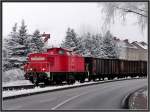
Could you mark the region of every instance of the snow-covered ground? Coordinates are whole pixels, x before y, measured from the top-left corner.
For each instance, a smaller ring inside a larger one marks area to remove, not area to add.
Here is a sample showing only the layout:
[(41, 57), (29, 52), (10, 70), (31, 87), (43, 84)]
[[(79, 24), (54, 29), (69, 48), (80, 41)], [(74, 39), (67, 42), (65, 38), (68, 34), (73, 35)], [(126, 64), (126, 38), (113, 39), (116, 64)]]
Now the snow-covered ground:
[(15, 86), (28, 85), (34, 85), (28, 80), (15, 80), (17, 81), (4, 82), (2, 83), (2, 87)]
[(147, 109), (148, 107), (148, 89), (146, 88), (142, 88), (144, 89), (141, 89), (137, 91), (134, 93), (133, 92), (133, 96), (132, 94), (129, 100), (129, 108), (132, 109)]
[[(88, 82), (82, 83), (77, 82), (73, 85), (70, 85), (56, 86), (45, 87), (45, 88), (36, 87), (33, 89), (28, 89), (18, 90), (14, 90), (8, 91), (10, 90), (6, 91), (3, 91), (2, 95), (3, 97), (14, 96), (23, 94), (27, 94), (32, 93), (45, 91), (49, 90), (53, 90), (61, 88), (73, 87), (81, 85), (85, 85), (94, 83), (98, 83), (96, 82), (90, 81), (92, 82)], [(102, 80), (101, 82), (103, 82)]]
[(142, 92), (143, 96), (146, 98), (148, 98), (148, 90), (146, 88), (146, 90)]

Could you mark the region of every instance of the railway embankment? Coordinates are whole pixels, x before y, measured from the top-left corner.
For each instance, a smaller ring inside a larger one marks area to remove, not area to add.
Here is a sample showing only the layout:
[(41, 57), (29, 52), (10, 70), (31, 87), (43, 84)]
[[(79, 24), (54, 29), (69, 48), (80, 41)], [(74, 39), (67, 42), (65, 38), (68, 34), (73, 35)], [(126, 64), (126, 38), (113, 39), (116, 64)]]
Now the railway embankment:
[(147, 86), (142, 88), (141, 88), (137, 90), (131, 94), (129, 95), (128, 102), (128, 109), (146, 109), (147, 111), (148, 107), (148, 90)]

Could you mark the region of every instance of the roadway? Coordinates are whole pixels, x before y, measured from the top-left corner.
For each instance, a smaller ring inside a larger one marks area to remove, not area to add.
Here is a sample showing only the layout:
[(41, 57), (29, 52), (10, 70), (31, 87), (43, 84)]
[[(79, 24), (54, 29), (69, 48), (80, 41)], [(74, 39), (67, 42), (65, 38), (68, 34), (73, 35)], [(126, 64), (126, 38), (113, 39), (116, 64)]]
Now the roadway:
[(133, 80), (128, 80), (112, 82), (99, 84), (97, 85), (88, 86), (77, 88), (70, 89), (66, 90), (57, 91), (46, 93), (17, 98), (15, 99), (5, 100), (2, 102), (3, 108), (3, 110), (91, 110), (112, 109), (122, 109), (122, 102), (125, 96), (129, 93), (144, 86), (147, 86), (148, 80), (146, 79), (135, 79)]

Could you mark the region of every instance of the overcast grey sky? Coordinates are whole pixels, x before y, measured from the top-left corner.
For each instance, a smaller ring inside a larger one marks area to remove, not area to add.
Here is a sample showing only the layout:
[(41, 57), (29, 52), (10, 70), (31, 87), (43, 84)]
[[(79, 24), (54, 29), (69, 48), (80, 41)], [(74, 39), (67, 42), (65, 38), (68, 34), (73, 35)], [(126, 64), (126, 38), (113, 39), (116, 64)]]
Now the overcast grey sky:
[[(34, 29), (39, 29), (42, 33), (44, 32), (52, 34), (48, 44), (58, 46), (65, 37), (65, 34), (68, 27), (74, 28), (76, 32), (81, 34), (83, 30), (84, 31), (90, 31), (94, 33), (101, 32), (102, 32), (101, 27), (104, 19), (102, 14), (101, 11), (101, 7), (96, 2), (90, 3), (92, 2), (86, 3), (72, 3), (74, 2), (66, 3), (68, 2), (59, 3), (49, 2), (45, 3), (45, 2), (38, 3), (32, 2), (34, 3), (28, 2), (30, 3), (18, 3), (12, 2), (14, 3), (8, 2), (10, 3), (3, 3), (3, 37), (7, 37), (7, 35), (11, 32), (13, 24), (17, 21), (19, 27), (23, 18), (25, 21), (26, 26), (27, 24), (28, 33), (32, 33), (36, 30)], [(134, 16), (130, 16), (126, 25), (122, 25), (120, 21), (119, 20), (110, 28), (113, 35), (121, 39), (129, 39), (129, 41), (143, 41), (147, 42), (147, 32), (145, 31), (143, 35), (140, 30), (140, 29), (137, 25), (133, 24), (135, 20)]]

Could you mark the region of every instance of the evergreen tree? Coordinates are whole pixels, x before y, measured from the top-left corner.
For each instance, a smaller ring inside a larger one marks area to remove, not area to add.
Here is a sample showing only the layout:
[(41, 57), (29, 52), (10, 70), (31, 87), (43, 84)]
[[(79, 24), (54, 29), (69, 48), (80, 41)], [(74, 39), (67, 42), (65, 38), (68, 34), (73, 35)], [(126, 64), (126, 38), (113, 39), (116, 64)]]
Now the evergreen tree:
[(75, 33), (73, 29), (68, 28), (66, 34), (65, 41), (62, 42), (61, 47), (71, 50), (75, 52), (78, 52), (78, 49), (81, 47), (77, 44), (79, 44), (79, 42), (77, 38), (77, 34)]
[(36, 45), (37, 49), (38, 52), (42, 52), (43, 51), (44, 43), (41, 39), (40, 31), (38, 29), (34, 31), (36, 32), (33, 33), (33, 39)]
[(8, 39), (4, 38), (6, 39), (3, 39), (2, 52), (2, 71), (4, 71), (8, 70), (9, 67), (10, 69), (10, 64), (8, 60), (8, 54), (7, 56), (8, 52), (7, 45)]
[(39, 52), (43, 51), (44, 42), (41, 40), (41, 36), (39, 30), (34, 30), (36, 31), (32, 34), (34, 35), (28, 35), (27, 32), (27, 26), (25, 24), (24, 20), (22, 20), (21, 26), (19, 30), (17, 32), (17, 23), (13, 26), (12, 31), (9, 35), (7, 39), (4, 39), (3, 44), (3, 49), (2, 53), (3, 59), (2, 57), (3, 65), (3, 71), (8, 70), (14, 68), (18, 68), (26, 62), (26, 58), (29, 53)]
[(37, 53), (38, 51), (38, 49), (36, 45), (35, 40), (36, 40), (35, 37), (34, 38), (31, 34), (27, 39), (26, 41), (27, 45), (25, 45), (29, 48), (27, 48), (28, 50), (28, 54), (31, 53)]
[[(22, 20), (20, 29), (19, 30), (19, 43), (22, 47), (20, 50), (23, 50), (24, 53), (23, 53), (20, 51), (20, 54), (22, 54), (22, 56), (26, 57), (29, 52), (30, 52), (27, 39), (28, 39), (29, 35), (28, 37), (27, 30), (27, 26), (25, 24), (24, 20)], [(18, 51), (19, 52), (19, 48)]]
[(117, 45), (116, 45), (114, 40), (113, 39), (112, 35), (111, 35), (110, 31), (107, 31), (104, 37), (103, 42), (102, 50), (104, 54), (103, 57), (106, 58), (118, 58), (118, 49)]
[(20, 45), (24, 45), (24, 43), (27, 38), (27, 31), (26, 27), (27, 27), (25, 24), (24, 20), (22, 20), (20, 29), (19, 30), (19, 43)]
[(92, 46), (93, 46), (92, 43), (92, 37), (90, 33), (88, 33), (83, 36), (82, 44), (83, 48), (83, 52), (82, 52), (84, 56), (92, 56), (92, 49), (93, 51)]
[(102, 50), (102, 43), (103, 45), (102, 40), (102, 36), (99, 34), (95, 34), (97, 35), (93, 35), (93, 56), (99, 58), (103, 57), (104, 54)]
[(28, 37), (27, 35), (27, 31), (26, 26), (24, 23), (24, 21), (23, 19), (21, 26), (19, 30), (19, 34), (17, 31), (17, 25), (16, 23), (12, 29), (12, 32), (10, 34), (8, 38), (8, 40), (6, 44), (7, 53), (8, 59), (6, 60), (10, 63), (7, 64), (10, 64), (6, 67), (11, 68), (17, 67), (18, 68), (26, 62), (26, 57), (29, 51), (28, 50), (28, 46), (26, 41)]
[(82, 55), (84, 54), (81, 52), (85, 51), (83, 50), (82, 39), (83, 38), (79, 37), (77, 39), (77, 43), (75, 53)]
[(89, 33), (86, 34), (81, 37), (83, 37), (82, 40), (82, 48), (83, 46), (82, 54), (85, 56), (99, 57), (103, 57), (100, 55), (104, 54), (102, 52), (104, 51), (101, 50), (102, 42), (102, 38), (100, 34), (93, 35)]
[(20, 43), (20, 37), (17, 31), (17, 25), (16, 23), (12, 29), (12, 31), (9, 36), (6, 43), (5, 42), (5, 47), (7, 50), (7, 57), (8, 55), (7, 59), (8, 63), (4, 66), (7, 66), (8, 70), (9, 69), (13, 67), (19, 67), (25, 60), (24, 54), (25, 52), (24, 53), (25, 46), (20, 44), (19, 41)]
[(26, 42), (27, 40), (28, 49), (28, 53), (32, 53), (41, 52), (43, 51), (44, 43), (41, 39), (40, 31), (39, 30), (35, 30), (35, 31), (32, 36), (31, 34), (27, 39)]

